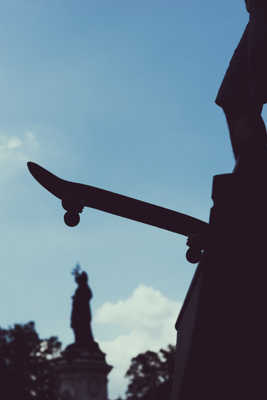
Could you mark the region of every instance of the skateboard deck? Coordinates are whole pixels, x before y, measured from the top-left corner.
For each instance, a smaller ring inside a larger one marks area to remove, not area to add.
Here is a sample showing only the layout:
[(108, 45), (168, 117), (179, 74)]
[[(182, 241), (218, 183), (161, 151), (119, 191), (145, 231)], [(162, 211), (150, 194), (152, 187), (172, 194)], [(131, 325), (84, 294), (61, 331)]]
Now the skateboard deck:
[(92, 186), (64, 180), (58, 177), (37, 164), (32, 162), (28, 162), (28, 168), (33, 177), (46, 189), (62, 201), (63, 208), (67, 211), (64, 218), (67, 225), (74, 226), (78, 224), (80, 219), (79, 215), (82, 211), (84, 207), (89, 207), (153, 226), (179, 234), (186, 236), (194, 234), (200, 234), (207, 229), (208, 224), (196, 218), (181, 213), (139, 200), (105, 190)]

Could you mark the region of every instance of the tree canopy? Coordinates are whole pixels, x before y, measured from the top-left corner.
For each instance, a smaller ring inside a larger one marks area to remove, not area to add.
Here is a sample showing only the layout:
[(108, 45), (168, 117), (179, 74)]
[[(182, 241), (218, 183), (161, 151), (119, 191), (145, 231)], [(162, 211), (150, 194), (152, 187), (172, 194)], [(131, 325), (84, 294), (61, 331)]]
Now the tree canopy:
[(151, 351), (139, 354), (131, 360), (131, 364), (126, 373), (126, 377), (130, 379), (126, 394), (126, 400), (166, 400), (170, 395), (172, 383), (172, 377), (174, 369), (175, 350), (175, 346), (169, 345), (167, 349), (161, 349), (158, 353)]
[[(0, 366), (1, 390), (9, 399), (30, 400), (36, 399), (41, 400), (59, 400), (56, 390), (56, 384), (52, 359), (60, 355), (61, 345), (57, 337), (53, 336), (47, 339), (41, 339), (36, 331), (34, 322), (29, 322), (25, 324), (17, 324), (7, 329), (0, 328)], [(147, 351), (138, 355), (131, 360), (130, 366), (125, 375), (129, 380), (125, 400), (165, 400), (169, 398), (171, 392), (175, 353), (175, 347), (170, 345), (165, 349), (161, 349), (158, 353), (151, 351)]]
[(61, 348), (61, 344), (56, 337), (53, 336), (47, 339), (40, 339), (36, 331), (34, 322), (29, 322), (25, 324), (16, 324), (12, 327), (5, 329), (0, 328), (0, 365), (1, 387), (1, 392), (6, 394), (6, 398), (14, 399), (27, 400), (35, 399), (42, 400), (56, 400), (55, 384), (51, 362), (52, 358), (59, 354)]

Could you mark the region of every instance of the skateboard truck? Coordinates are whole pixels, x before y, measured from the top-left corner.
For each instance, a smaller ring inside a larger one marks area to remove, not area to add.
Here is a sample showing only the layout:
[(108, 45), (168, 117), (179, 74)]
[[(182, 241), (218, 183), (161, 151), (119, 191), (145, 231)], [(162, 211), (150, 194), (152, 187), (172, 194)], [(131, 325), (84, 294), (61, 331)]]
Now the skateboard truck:
[(78, 214), (82, 213), (84, 206), (83, 201), (79, 201), (72, 199), (74, 198), (68, 197), (70, 198), (63, 198), (62, 201), (62, 207), (67, 211), (64, 215), (64, 221), (67, 226), (72, 227), (76, 226), (79, 224), (80, 220), (80, 215)]

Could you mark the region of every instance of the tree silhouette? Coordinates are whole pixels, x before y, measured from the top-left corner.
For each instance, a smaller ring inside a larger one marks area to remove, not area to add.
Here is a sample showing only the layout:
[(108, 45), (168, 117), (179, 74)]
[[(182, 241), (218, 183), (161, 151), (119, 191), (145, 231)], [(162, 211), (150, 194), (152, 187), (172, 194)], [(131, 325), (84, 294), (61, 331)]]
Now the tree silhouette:
[(172, 377), (174, 368), (175, 346), (169, 345), (166, 350), (162, 349), (157, 353), (150, 351), (145, 352), (138, 355), (131, 360), (131, 364), (125, 375), (130, 379), (126, 394), (126, 399), (129, 400), (166, 400), (170, 395), (172, 383)]
[(42, 400), (56, 400), (55, 383), (51, 359), (60, 353), (61, 345), (56, 336), (48, 339), (40, 339), (36, 331), (34, 322), (29, 322), (25, 324), (16, 324), (12, 327), (8, 329), (0, 329), (0, 363), (1, 391), (5, 398), (25, 400), (35, 399)]

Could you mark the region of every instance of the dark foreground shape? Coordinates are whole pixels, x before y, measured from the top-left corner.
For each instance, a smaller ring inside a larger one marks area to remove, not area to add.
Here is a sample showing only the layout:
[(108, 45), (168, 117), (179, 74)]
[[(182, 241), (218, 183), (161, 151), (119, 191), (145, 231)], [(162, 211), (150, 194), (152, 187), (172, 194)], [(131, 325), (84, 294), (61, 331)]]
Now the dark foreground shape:
[(173, 394), (170, 400), (185, 400), (202, 399), (209, 400), (260, 399), (267, 398), (266, 373), (266, 339), (267, 335), (266, 312), (267, 299), (266, 284), (266, 269), (267, 265), (266, 252), (267, 200), (266, 177), (256, 175), (248, 177), (231, 174), (225, 174), (214, 177), (213, 192), (214, 205), (210, 215), (210, 239), (196, 272), (176, 325), (178, 333), (177, 342), (176, 370), (174, 376)]
[[(80, 220), (80, 214), (84, 207), (90, 207), (113, 214), (150, 225), (176, 233), (186, 236), (197, 234), (201, 235), (206, 233), (208, 224), (200, 220), (187, 215), (142, 201), (88, 185), (67, 181), (56, 176), (40, 166), (32, 162), (28, 162), (28, 167), (31, 174), (41, 185), (58, 198), (62, 200), (62, 205), (66, 212), (64, 218), (65, 223), (69, 226), (76, 226)], [(198, 262), (200, 258), (202, 249), (196, 247), (189, 250), (187, 254), (188, 261), (193, 262)]]

